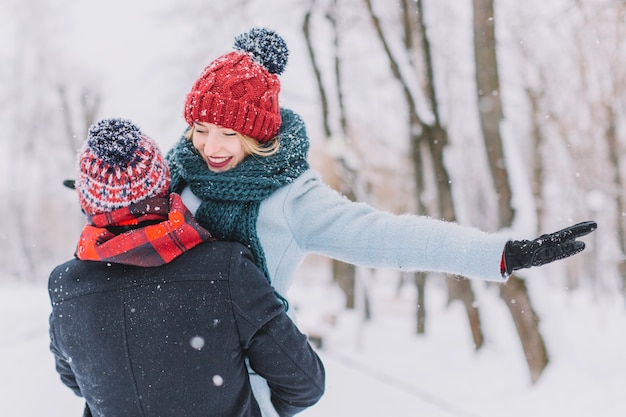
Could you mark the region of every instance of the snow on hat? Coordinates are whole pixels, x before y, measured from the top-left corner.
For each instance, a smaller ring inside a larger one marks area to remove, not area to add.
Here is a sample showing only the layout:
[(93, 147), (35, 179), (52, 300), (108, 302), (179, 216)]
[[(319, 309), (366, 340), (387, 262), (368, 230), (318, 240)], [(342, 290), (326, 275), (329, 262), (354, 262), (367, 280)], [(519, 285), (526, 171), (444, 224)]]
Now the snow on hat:
[(288, 57), (288, 51), (285, 41), (274, 31), (263, 28), (253, 28), (248, 32), (235, 37), (234, 47), (235, 51), (222, 55), (209, 64), (194, 84), (186, 99), (184, 116), (190, 127), (195, 122), (211, 123), (231, 129), (264, 143), (275, 137), (279, 131), (281, 120), (278, 98), (280, 83), (278, 76), (284, 71)]
[(86, 214), (91, 215), (107, 212), (124, 207), (150, 197), (165, 197), (169, 194), (170, 176), (168, 167), (156, 143), (142, 133), (138, 127), (128, 120), (114, 118), (102, 120), (90, 127), (87, 140), (80, 152), (77, 164), (77, 179), (75, 185), (81, 207)]

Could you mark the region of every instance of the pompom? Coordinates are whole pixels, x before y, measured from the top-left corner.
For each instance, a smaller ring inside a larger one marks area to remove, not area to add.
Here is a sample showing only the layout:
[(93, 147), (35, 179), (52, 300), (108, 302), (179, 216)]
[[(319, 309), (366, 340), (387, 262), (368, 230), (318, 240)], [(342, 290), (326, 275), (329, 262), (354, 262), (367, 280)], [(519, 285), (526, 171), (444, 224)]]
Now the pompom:
[(87, 146), (97, 157), (110, 164), (115, 165), (126, 165), (135, 158), (135, 153), (140, 144), (142, 137), (140, 129), (129, 120), (116, 118), (101, 120), (90, 128), (88, 133)]
[(250, 53), (254, 60), (265, 68), (268, 72), (279, 75), (283, 72), (286, 66), (289, 52), (286, 43), (283, 38), (274, 31), (263, 28), (252, 28), (249, 32), (236, 36), (234, 44), (234, 49)]

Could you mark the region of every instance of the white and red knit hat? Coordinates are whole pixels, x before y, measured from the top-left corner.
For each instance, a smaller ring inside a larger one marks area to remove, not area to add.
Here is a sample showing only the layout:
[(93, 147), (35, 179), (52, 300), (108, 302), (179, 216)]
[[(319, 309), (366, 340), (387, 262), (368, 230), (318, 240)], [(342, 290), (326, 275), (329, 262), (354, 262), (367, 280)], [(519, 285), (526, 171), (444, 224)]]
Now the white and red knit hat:
[(280, 111), (278, 97), (280, 90), (280, 82), (278, 77), (284, 70), (288, 57), (288, 51), (285, 41), (274, 31), (263, 28), (253, 28), (248, 32), (235, 37), (234, 47), (235, 51), (222, 55), (209, 64), (194, 84), (186, 99), (184, 117), (189, 126), (196, 122), (210, 123), (231, 129), (264, 143), (275, 137), (278, 133), (281, 123)]
[(90, 215), (108, 212), (151, 197), (164, 197), (169, 194), (170, 174), (168, 167), (156, 143), (142, 133), (138, 127), (128, 120), (115, 118), (102, 120), (90, 127), (87, 140), (79, 154), (77, 164), (77, 178), (75, 183), (80, 205), (84, 213)]

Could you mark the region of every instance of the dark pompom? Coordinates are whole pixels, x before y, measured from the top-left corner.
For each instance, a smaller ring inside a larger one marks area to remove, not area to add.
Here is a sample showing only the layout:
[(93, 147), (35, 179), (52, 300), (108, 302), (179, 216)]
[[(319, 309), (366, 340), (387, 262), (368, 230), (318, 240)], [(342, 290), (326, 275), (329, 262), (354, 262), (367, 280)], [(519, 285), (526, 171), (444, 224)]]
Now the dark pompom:
[(135, 157), (135, 153), (142, 139), (142, 134), (139, 128), (130, 121), (117, 118), (112, 119), (104, 119), (91, 126), (88, 133), (87, 145), (95, 155), (110, 164), (126, 166)]
[(275, 32), (271, 30), (263, 28), (252, 28), (249, 32), (236, 36), (234, 44), (234, 49), (244, 51), (250, 53), (255, 61), (267, 69), (268, 72), (280, 75), (284, 70), (287, 63), (289, 52), (286, 43), (282, 37)]

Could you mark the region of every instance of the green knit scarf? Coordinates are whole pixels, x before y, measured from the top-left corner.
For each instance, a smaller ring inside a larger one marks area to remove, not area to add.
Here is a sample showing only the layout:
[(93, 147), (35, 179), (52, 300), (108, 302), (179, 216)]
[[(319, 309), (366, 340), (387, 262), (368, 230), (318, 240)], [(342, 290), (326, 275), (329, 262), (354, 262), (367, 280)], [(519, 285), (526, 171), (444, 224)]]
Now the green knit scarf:
[(172, 175), (171, 190), (178, 193), (187, 185), (202, 202), (195, 214), (196, 220), (218, 240), (237, 241), (249, 247), (253, 253), (256, 263), (270, 281), (264, 253), (257, 236), (256, 225), (260, 203), (278, 189), (292, 182), (310, 167), (307, 161), (309, 144), (303, 120), (295, 113), (287, 109), (281, 109), (282, 124), (279, 133), (280, 143), (279, 150), (273, 155), (266, 157), (250, 155), (234, 168), (224, 172), (216, 173), (210, 171), (189, 140), (183, 136), (179, 141), (168, 153), (166, 157)]

